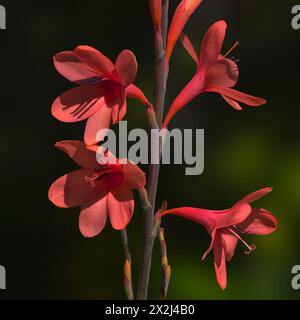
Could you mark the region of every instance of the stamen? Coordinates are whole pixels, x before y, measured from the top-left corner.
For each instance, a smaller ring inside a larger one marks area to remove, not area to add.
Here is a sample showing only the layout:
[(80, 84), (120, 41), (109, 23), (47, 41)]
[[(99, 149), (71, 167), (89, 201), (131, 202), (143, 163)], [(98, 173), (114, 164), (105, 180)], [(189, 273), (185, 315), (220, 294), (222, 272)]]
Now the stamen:
[(248, 251), (244, 251), (245, 254), (249, 255), (250, 254), (255, 250), (256, 250), (256, 246), (254, 244), (252, 245), (251, 245), (249, 250)]
[(226, 228), (235, 236), (245, 245), (248, 250), (244, 251), (244, 253), (248, 255), (252, 253), (256, 248), (256, 246), (254, 245), (250, 245), (237, 233), (234, 229), (230, 227), (231, 228)]
[(111, 172), (116, 170), (121, 165), (117, 165), (111, 166), (108, 164), (104, 165), (101, 165), (103, 166), (99, 169), (94, 169), (95, 173), (93, 175), (89, 176), (85, 176), (85, 182), (90, 183), (91, 187), (95, 188), (94, 187), (96, 186), (95, 181), (100, 179), (106, 176)]
[(237, 64), (240, 62), (240, 59), (233, 58), (229, 58), (232, 60)]
[(239, 44), (239, 43), (240, 42), (236, 41), (233, 46), (224, 56), (225, 59)]
[(88, 184), (89, 182), (91, 186), (93, 188), (96, 186), (95, 181), (96, 180), (99, 178), (99, 175), (96, 173), (94, 174), (90, 177), (87, 176), (86, 175), (85, 180)]

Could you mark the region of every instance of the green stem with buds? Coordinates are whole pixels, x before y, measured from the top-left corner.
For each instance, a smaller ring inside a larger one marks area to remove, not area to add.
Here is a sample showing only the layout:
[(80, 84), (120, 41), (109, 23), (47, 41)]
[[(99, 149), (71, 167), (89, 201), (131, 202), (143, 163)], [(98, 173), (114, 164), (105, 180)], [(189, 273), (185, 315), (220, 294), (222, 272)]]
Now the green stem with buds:
[[(142, 300), (146, 300), (148, 296), (148, 291), (151, 267), (152, 259), (152, 254), (155, 240), (157, 235), (153, 233), (153, 228), (155, 207), (158, 183), (160, 164), (154, 164), (149, 167), (148, 185), (147, 189), (150, 206), (146, 209), (144, 209), (144, 248), (142, 264), (138, 290), (138, 299)], [(155, 60), (155, 108), (156, 122), (159, 127), (161, 127), (163, 118), (165, 101), (166, 87), (165, 58), (166, 41), (167, 37), (168, 22), (169, 0), (163, 0), (162, 9), (162, 32), (161, 37), (156, 35), (155, 40), (156, 57)], [(153, 119), (149, 119), (149, 123), (153, 123)]]

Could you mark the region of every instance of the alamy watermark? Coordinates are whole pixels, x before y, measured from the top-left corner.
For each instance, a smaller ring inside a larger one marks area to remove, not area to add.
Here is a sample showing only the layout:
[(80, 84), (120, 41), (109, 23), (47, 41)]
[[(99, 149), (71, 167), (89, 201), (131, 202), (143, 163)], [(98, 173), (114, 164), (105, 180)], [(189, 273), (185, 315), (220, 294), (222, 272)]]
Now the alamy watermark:
[(297, 5), (293, 6), (293, 7), (291, 12), (293, 16), (293, 17), (291, 21), (292, 28), (295, 30), (300, 30), (300, 5)]
[[(204, 129), (198, 129), (194, 130), (190, 129), (181, 130), (176, 128), (170, 131), (167, 129), (152, 129), (149, 138), (149, 133), (143, 129), (132, 129), (128, 133), (127, 122), (122, 120), (119, 124), (119, 129), (118, 138), (113, 130), (108, 129), (100, 130), (97, 134), (97, 141), (102, 143), (97, 152), (97, 161), (101, 164), (116, 164), (116, 158), (105, 151), (108, 150), (119, 158), (121, 163), (125, 163), (129, 160), (136, 164), (186, 164), (185, 175), (201, 175), (204, 170)], [(129, 148), (127, 146), (131, 144)]]
[(291, 285), (294, 290), (299, 290), (300, 288), (300, 265), (297, 265), (293, 266), (291, 273), (294, 275), (291, 282)]
[(6, 8), (4, 6), (0, 5), (0, 28), (1, 30), (5, 30), (6, 28)]
[(6, 288), (6, 270), (4, 266), (0, 265), (0, 290), (5, 290)]

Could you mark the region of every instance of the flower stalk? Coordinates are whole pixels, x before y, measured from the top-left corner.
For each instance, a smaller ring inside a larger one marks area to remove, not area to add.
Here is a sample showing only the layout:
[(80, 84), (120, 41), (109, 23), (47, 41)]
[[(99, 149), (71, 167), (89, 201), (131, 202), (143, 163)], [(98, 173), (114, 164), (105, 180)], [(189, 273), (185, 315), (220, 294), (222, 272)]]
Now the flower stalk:
[[(138, 293), (138, 299), (142, 300), (146, 300), (148, 296), (148, 291), (152, 259), (152, 255), (156, 234), (153, 235), (154, 214), (160, 166), (158, 163), (150, 166), (149, 170), (148, 185), (147, 191), (151, 207), (144, 211), (144, 247)], [(156, 122), (160, 128), (161, 127), (163, 119), (166, 89), (165, 57), (168, 22), (169, 0), (164, 0), (162, 3), (162, 13), (161, 17), (162, 21), (162, 39), (163, 47), (159, 38), (160, 37), (155, 37), (155, 49), (156, 54), (155, 61), (155, 106)], [(151, 124), (151, 119), (148, 120)]]
[[(239, 75), (238, 60), (229, 57), (238, 42), (225, 54), (221, 54), (228, 24), (222, 20), (213, 24), (205, 34), (199, 56), (186, 34), (182, 33), (191, 16), (204, 0), (181, 0), (169, 25), (168, 20), (169, 0), (148, 0), (153, 20), (155, 52), (155, 76), (154, 103), (149, 102), (142, 90), (134, 84), (137, 75), (138, 65), (135, 55), (129, 50), (123, 50), (114, 62), (93, 47), (79, 45), (74, 51), (64, 51), (54, 55), (54, 66), (60, 74), (76, 86), (58, 97), (52, 105), (51, 113), (57, 119), (66, 123), (86, 122), (83, 141), (71, 140), (56, 142), (55, 147), (67, 154), (80, 168), (57, 179), (49, 188), (48, 197), (53, 204), (60, 208), (80, 207), (79, 228), (84, 237), (91, 238), (101, 234), (109, 219), (114, 230), (120, 231), (125, 258), (124, 269), (124, 289), (128, 300), (135, 300), (132, 278), (132, 262), (128, 244), (127, 227), (133, 217), (135, 205), (133, 190), (137, 190), (140, 198), (144, 221), (144, 248), (136, 298), (147, 301), (154, 243), (158, 237), (160, 243), (161, 255), (161, 269), (160, 300), (166, 299), (171, 275), (171, 268), (168, 261), (164, 230), (161, 226), (162, 219), (171, 214), (201, 224), (212, 238), (209, 248), (203, 255), (203, 260), (212, 250), (214, 255), (214, 266), (217, 280), (221, 288), (225, 289), (227, 285), (226, 263), (232, 259), (239, 241), (246, 246), (248, 254), (257, 248), (244, 241), (244, 234), (269, 235), (277, 229), (277, 221), (273, 214), (265, 209), (253, 207), (252, 203), (272, 191), (272, 187), (258, 190), (245, 197), (228, 210), (212, 210), (189, 207), (167, 209), (167, 202), (163, 203), (160, 209), (155, 211), (161, 161), (157, 161), (149, 166), (147, 184), (145, 173), (133, 162), (128, 159), (119, 159), (109, 150), (97, 144), (107, 136), (107, 130), (124, 119), (127, 112), (127, 98), (139, 100), (146, 108), (149, 127), (160, 131), (159, 158), (161, 160), (168, 126), (173, 117), (190, 102), (201, 94), (212, 92), (220, 94), (227, 103), (236, 110), (242, 110), (241, 103), (254, 108), (265, 104), (267, 100), (235, 90)], [(188, 53), (197, 65), (196, 73), (175, 99), (164, 118), (164, 110), (170, 58), (179, 38)]]

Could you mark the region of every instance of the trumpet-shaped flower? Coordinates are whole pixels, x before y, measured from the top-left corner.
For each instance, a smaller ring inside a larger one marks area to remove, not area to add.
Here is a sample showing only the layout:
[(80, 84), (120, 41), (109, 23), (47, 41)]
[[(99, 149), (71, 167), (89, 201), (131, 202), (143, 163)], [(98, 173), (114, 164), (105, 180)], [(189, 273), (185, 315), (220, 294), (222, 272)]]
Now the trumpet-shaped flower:
[(203, 41), (200, 55), (198, 59), (196, 57), (197, 55), (191, 43), (185, 35), (182, 36), (182, 40), (185, 47), (191, 56), (197, 63), (197, 70), (195, 75), (180, 93), (174, 101), (171, 106), (164, 121), (164, 127), (166, 127), (174, 116), (180, 110), (196, 97), (201, 94), (207, 92), (213, 92), (218, 93), (234, 108), (238, 110), (242, 109), (239, 102), (243, 103), (249, 106), (260, 106), (266, 103), (266, 100), (243, 93), (231, 88), (236, 85), (239, 76), (239, 72), (237, 64), (226, 56), (236, 47), (237, 43), (234, 46), (227, 54), (222, 55), (221, 51), (226, 33), (227, 25), (225, 21), (218, 21), (210, 27), (205, 36)]
[[(84, 136), (84, 140), (87, 145), (95, 145), (98, 131), (104, 129), (108, 129), (112, 123), (115, 124), (123, 119), (127, 110), (126, 97), (138, 99), (148, 107), (150, 104), (141, 90), (132, 83), (136, 79), (138, 65), (135, 56), (131, 51), (127, 50), (122, 51), (117, 58), (115, 64), (94, 48), (87, 46), (79, 46), (73, 51), (64, 51), (54, 56), (54, 64), (58, 72), (67, 79), (79, 85), (79, 87), (69, 90), (57, 98), (52, 106), (52, 113), (54, 117), (63, 122), (76, 122), (87, 120), (87, 122)], [(105, 134), (105, 130), (103, 130), (103, 137)], [(97, 140), (101, 140), (100, 136)]]
[(275, 231), (277, 227), (277, 221), (273, 214), (264, 209), (252, 208), (251, 203), (272, 191), (272, 188), (267, 188), (256, 191), (245, 197), (228, 210), (217, 211), (186, 207), (167, 210), (163, 212), (158, 213), (158, 219), (167, 215), (176, 215), (203, 225), (212, 238), (211, 245), (203, 256), (203, 260), (213, 249), (214, 253), (214, 266), (218, 283), (223, 290), (227, 285), (226, 262), (231, 260), (234, 254), (239, 239), (246, 247), (246, 254), (250, 253), (257, 248), (253, 245), (249, 245), (242, 237), (243, 234), (268, 235)]
[(68, 208), (80, 206), (81, 210), (79, 220), (79, 227), (82, 234), (86, 237), (93, 237), (101, 233), (106, 224), (108, 216), (113, 228), (117, 230), (121, 230), (125, 229), (132, 217), (134, 210), (134, 202), (132, 189), (139, 189), (145, 187), (145, 174), (135, 165), (128, 161), (127, 164), (122, 164), (117, 158), (116, 164), (100, 165), (96, 159), (96, 153), (99, 147), (97, 146), (86, 146), (83, 142), (77, 141), (64, 141), (56, 143), (56, 147), (70, 156), (81, 168), (63, 176), (54, 182), (51, 186), (49, 190), (48, 196), (51, 202), (57, 206), (63, 208)]

